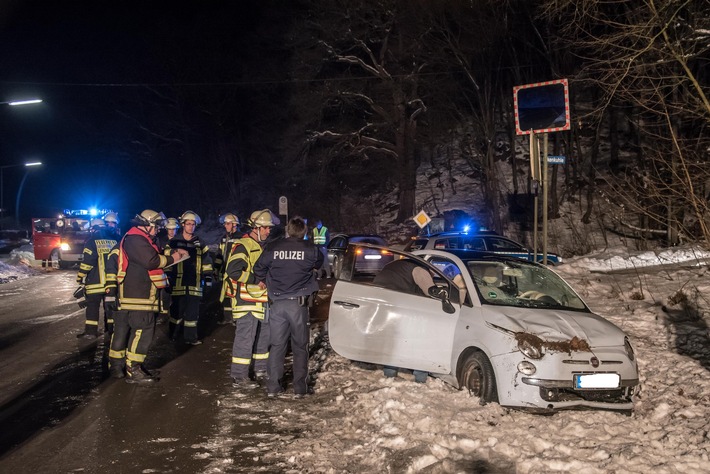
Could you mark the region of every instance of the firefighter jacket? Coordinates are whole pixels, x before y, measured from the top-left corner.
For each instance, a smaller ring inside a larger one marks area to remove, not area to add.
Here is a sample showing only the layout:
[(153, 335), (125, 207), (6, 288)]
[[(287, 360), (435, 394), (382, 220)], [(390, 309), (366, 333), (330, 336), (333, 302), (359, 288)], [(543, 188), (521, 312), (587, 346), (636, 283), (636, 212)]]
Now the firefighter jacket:
[(106, 266), (106, 293), (111, 296), (115, 296), (117, 292), (118, 259), (120, 248), (120, 244), (116, 243), (108, 254)]
[(251, 312), (257, 319), (264, 319), (265, 313), (265, 304), (268, 297), (266, 291), (259, 288), (252, 269), (262, 252), (262, 247), (257, 241), (246, 234), (234, 243), (226, 264), (225, 277), (226, 283), (223, 287), (222, 299), (225, 295), (235, 299), (232, 306), (232, 314), (234, 318), (240, 318)]
[(313, 228), (313, 244), (320, 246), (324, 246), (328, 244), (329, 240), (329, 232), (327, 227), (323, 226), (319, 229), (317, 228)]
[(161, 254), (148, 233), (137, 227), (133, 227), (125, 235), (121, 241), (118, 256), (118, 269), (117, 273), (118, 291), (118, 309), (129, 311), (146, 311), (157, 312), (161, 311), (161, 290), (167, 288), (168, 284), (167, 277), (162, 269), (174, 263), (173, 257)]
[(91, 237), (84, 244), (83, 256), (79, 271), (77, 275), (77, 282), (85, 284), (85, 294), (105, 294), (107, 281), (106, 268), (109, 253), (116, 244), (116, 234), (108, 229), (100, 229), (96, 232), (92, 233)]
[(319, 287), (314, 269), (319, 269), (324, 261), (324, 256), (320, 249), (311, 243), (300, 239), (288, 238), (281, 238), (267, 245), (254, 267), (254, 275), (258, 281), (265, 281), (271, 299), (275, 301), (303, 296), (308, 296), (318, 291)]
[(231, 252), (233, 244), (239, 239), (239, 235), (235, 232), (223, 236), (219, 244), (218, 250), (214, 258), (213, 266), (219, 278), (222, 279), (226, 268), (225, 264)]
[(183, 296), (188, 295), (201, 297), (203, 293), (203, 278), (212, 278), (212, 261), (208, 251), (208, 246), (202, 244), (197, 236), (193, 236), (191, 240), (186, 240), (181, 232), (166, 244), (164, 254), (169, 256), (171, 252), (178, 249), (185, 249), (189, 254), (189, 258), (174, 265), (167, 270), (172, 296)]

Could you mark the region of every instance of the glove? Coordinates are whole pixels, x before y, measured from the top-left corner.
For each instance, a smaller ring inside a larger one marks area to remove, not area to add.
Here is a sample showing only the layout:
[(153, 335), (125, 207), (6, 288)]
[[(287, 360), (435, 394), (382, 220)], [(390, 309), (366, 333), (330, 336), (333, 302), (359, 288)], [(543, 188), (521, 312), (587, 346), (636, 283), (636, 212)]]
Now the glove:
[(110, 286), (112, 287), (107, 287), (105, 290), (107, 296), (114, 297), (116, 296), (116, 287), (114, 286)]

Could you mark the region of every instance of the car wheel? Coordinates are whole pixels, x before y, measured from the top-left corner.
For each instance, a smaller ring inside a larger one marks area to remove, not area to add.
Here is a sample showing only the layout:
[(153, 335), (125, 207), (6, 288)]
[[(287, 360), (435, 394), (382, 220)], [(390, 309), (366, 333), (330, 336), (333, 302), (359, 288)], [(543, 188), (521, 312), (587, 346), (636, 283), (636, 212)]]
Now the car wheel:
[(460, 377), (460, 384), (461, 388), (467, 389), (471, 395), (479, 398), (481, 405), (491, 402), (498, 402), (497, 390), (494, 371), (490, 362), (484, 353), (480, 351), (476, 351), (468, 355), (463, 364)]

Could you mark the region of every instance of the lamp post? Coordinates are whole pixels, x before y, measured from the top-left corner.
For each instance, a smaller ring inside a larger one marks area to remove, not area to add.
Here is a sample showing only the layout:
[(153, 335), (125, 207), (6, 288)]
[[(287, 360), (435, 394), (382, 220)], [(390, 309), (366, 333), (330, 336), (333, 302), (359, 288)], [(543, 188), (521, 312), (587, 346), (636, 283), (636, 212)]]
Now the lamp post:
[(26, 171), (19, 188), (18, 191), (16, 203), (16, 219), (19, 224), (19, 218), (18, 214), (19, 206), (19, 199), (22, 188), (26, 179), (29, 168), (42, 165), (42, 162), (27, 162), (29, 163), (20, 164), (6, 165), (0, 166), (0, 221), (1, 223), (4, 216), (5, 209), (4, 206), (4, 169), (9, 168), (23, 166), (27, 167), (28, 171)]
[[(4, 207), (4, 188), (3, 173), (4, 169), (13, 167), (22, 166), (28, 167), (41, 165), (41, 162), (34, 162), (32, 163), (6, 165), (0, 166), (0, 226), (4, 215), (5, 210)], [(8, 105), (12, 107), (43, 103), (42, 99), (32, 98), (34, 99), (28, 99), (13, 101), (6, 101), (0, 102), (0, 105)], [(20, 186), (20, 191), (22, 188), (26, 175), (26, 173)], [(19, 207), (19, 191), (16, 206)], [(17, 209), (16, 214), (17, 216)]]

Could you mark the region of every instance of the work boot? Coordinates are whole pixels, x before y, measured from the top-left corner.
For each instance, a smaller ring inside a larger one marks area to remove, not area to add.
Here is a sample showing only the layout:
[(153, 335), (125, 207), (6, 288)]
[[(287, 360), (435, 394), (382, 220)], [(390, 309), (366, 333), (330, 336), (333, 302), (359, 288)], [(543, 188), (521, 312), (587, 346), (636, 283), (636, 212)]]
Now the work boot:
[(109, 369), (110, 376), (113, 378), (120, 379), (125, 377), (125, 368), (120, 366), (110, 366)]
[(154, 383), (159, 380), (149, 372), (143, 368), (141, 364), (135, 364), (137, 365), (126, 366), (126, 382), (133, 384), (149, 384)]
[(258, 383), (248, 378), (233, 378), (232, 386), (237, 389), (252, 389), (258, 387)]

